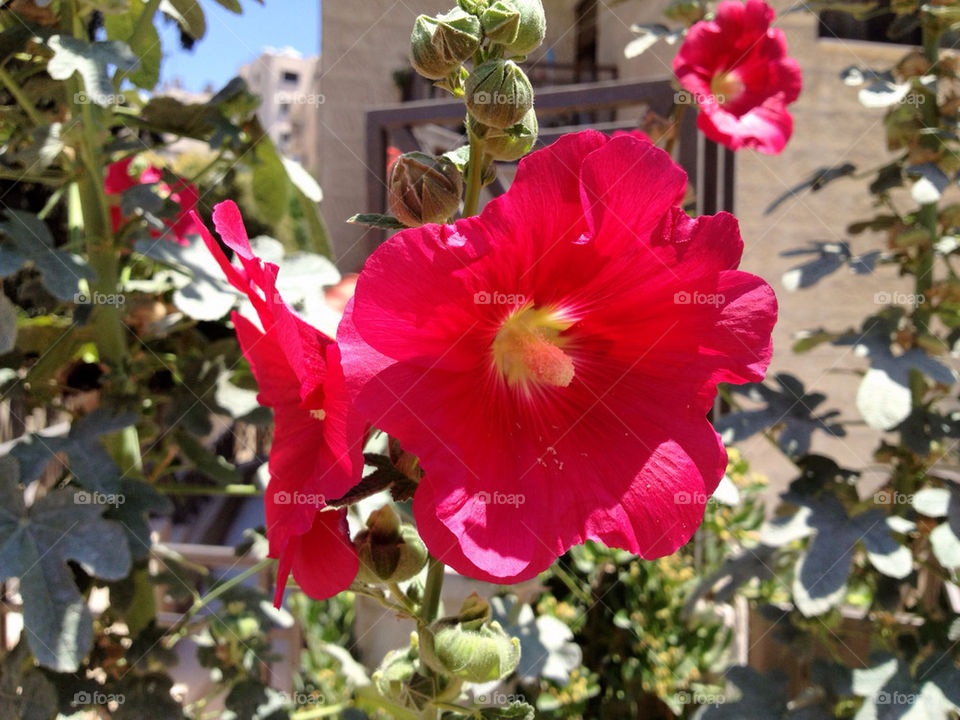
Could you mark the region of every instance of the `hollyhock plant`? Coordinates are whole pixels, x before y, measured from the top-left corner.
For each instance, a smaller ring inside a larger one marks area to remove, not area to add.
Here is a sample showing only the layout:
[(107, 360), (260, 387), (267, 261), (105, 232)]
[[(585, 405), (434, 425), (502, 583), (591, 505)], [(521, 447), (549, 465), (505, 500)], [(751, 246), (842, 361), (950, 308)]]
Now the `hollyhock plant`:
[(240, 260), (240, 268), (230, 263), (218, 244), (194, 213), (192, 218), (230, 283), (248, 296), (255, 309), (262, 329), (235, 311), (232, 316), (239, 342), (260, 387), (259, 403), (274, 409), (274, 440), (269, 459), (270, 480), (265, 497), (267, 532), (271, 557), (280, 558), (275, 603), (280, 604), (287, 576), (292, 572), (300, 588), (310, 596), (322, 600), (348, 588), (358, 570), (357, 554), (349, 538), (345, 510), (324, 509), (326, 500), (340, 497), (359, 481), (362, 468), (362, 447), (365, 427), (358, 417), (349, 412), (337, 343), (299, 318), (283, 301), (276, 289), (277, 265), (262, 262), (253, 253), (237, 206), (229, 200), (216, 206), (213, 217), (216, 230)]
[(128, 219), (123, 214), (119, 196), (126, 191), (140, 184), (157, 184), (161, 194), (177, 205), (179, 209), (174, 219), (163, 218), (162, 221), (166, 228), (163, 232), (153, 228), (149, 229), (151, 237), (170, 239), (182, 245), (188, 244), (190, 236), (199, 233), (200, 224), (193, 219), (192, 213), (195, 209), (199, 199), (199, 194), (195, 185), (181, 179), (173, 188), (162, 181), (163, 173), (161, 169), (154, 166), (147, 167), (136, 179), (130, 175), (130, 167), (133, 161), (133, 156), (108, 165), (105, 180), (105, 190), (111, 201), (110, 209), (112, 232), (116, 234)]
[(417, 526), (431, 553), (463, 574), (501, 584), (532, 578), (572, 545), (592, 539), (651, 558), (670, 553), (686, 542), (701, 522), (705, 503), (723, 475), (727, 453), (707, 417), (719, 382), (741, 383), (761, 380), (770, 359), (777, 300), (762, 279), (736, 270), (743, 249), (737, 221), (727, 213), (691, 219), (680, 208), (687, 176), (662, 150), (639, 138), (587, 131), (569, 135), (522, 160), (510, 191), (489, 203), (478, 217), (401, 231), (370, 256), (338, 332), (348, 389), (363, 415), (419, 458), (425, 474), (413, 498)]
[(734, 150), (746, 147), (770, 154), (780, 154), (792, 133), (793, 120), (785, 106), (798, 98), (802, 85), (801, 71), (796, 61), (787, 56), (787, 46), (783, 31), (769, 27), (776, 13), (762, 0), (749, 0), (745, 3), (730, 0), (719, 3), (715, 19), (696, 23), (691, 28), (673, 61), (673, 69), (681, 86), (692, 95), (699, 107), (698, 128), (710, 139)]

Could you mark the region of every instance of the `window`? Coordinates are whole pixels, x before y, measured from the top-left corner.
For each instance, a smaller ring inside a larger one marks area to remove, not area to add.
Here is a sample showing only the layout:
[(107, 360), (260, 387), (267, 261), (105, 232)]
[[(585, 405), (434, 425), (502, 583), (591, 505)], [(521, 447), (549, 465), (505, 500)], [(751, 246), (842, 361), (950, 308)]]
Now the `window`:
[(284, 71), (282, 74), (282, 79), (284, 83), (293, 84), (299, 84), (299, 75), (297, 72), (289, 71)]

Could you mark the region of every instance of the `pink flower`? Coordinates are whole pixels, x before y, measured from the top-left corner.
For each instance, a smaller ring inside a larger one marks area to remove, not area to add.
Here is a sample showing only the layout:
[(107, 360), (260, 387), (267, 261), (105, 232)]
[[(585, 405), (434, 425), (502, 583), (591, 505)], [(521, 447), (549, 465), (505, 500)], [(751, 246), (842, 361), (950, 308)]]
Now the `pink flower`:
[(342, 496), (359, 481), (363, 463), (361, 455), (365, 428), (363, 421), (349, 409), (337, 343), (302, 320), (283, 302), (276, 289), (277, 265), (263, 262), (253, 254), (239, 211), (229, 200), (214, 207), (214, 226), (226, 245), (238, 255), (240, 268), (230, 263), (211, 234), (193, 214), (203, 238), (231, 284), (248, 296), (258, 315), (262, 331), (249, 320), (235, 312), (232, 317), (243, 353), (250, 363), (260, 389), (258, 401), (274, 410), (274, 439), (269, 458), (270, 479), (265, 498), (267, 530), (271, 556), (280, 559), (275, 602), (279, 607), (287, 577), (292, 572), (300, 588), (312, 597), (323, 600), (349, 587), (358, 570), (358, 559), (348, 533), (345, 510), (324, 509), (327, 500)]
[(566, 136), (521, 161), (513, 186), (475, 218), (401, 231), (370, 256), (338, 332), (348, 389), (364, 416), (420, 458), (425, 474), (413, 501), (418, 530), (432, 553), (465, 575), (494, 582), (513, 582), (533, 577), (574, 544), (595, 540), (651, 558), (671, 553), (688, 540), (701, 522), (705, 502), (725, 472), (726, 450), (706, 417), (718, 382), (760, 381), (769, 362), (777, 304), (771, 287), (757, 277), (736, 270), (743, 247), (736, 220), (727, 213), (691, 219), (680, 208), (687, 176), (664, 152), (636, 138), (588, 131)]
[(787, 46), (783, 31), (769, 26), (776, 13), (762, 0), (748, 0), (744, 3), (729, 0), (719, 3), (715, 20), (698, 22), (690, 30), (673, 62), (673, 69), (681, 86), (691, 93), (699, 106), (698, 127), (708, 138), (733, 150), (745, 147), (772, 154), (780, 154), (791, 135), (793, 122), (786, 106), (798, 98), (802, 85), (802, 76), (798, 63), (787, 55)]
[(200, 234), (200, 223), (194, 221), (192, 213), (195, 209), (199, 200), (199, 195), (196, 186), (181, 179), (174, 187), (162, 182), (163, 173), (161, 169), (151, 166), (145, 169), (138, 179), (134, 179), (129, 172), (133, 156), (108, 165), (105, 181), (105, 191), (108, 196), (118, 196), (111, 199), (110, 213), (113, 233), (117, 233), (128, 219), (122, 214), (120, 195), (139, 184), (150, 184), (157, 183), (159, 192), (181, 208), (173, 220), (166, 218), (162, 220), (167, 229), (163, 232), (150, 228), (150, 234), (154, 239), (163, 237), (184, 245), (188, 244), (190, 235)]

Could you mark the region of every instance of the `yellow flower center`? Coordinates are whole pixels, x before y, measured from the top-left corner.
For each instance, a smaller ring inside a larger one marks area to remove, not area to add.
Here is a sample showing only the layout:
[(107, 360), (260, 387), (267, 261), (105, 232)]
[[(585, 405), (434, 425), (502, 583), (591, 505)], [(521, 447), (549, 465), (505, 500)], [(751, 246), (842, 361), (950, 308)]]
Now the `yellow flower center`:
[(734, 73), (729, 72), (716, 75), (712, 80), (711, 85), (711, 92), (719, 104), (723, 105), (736, 99), (739, 94), (744, 90), (744, 84), (740, 78)]
[(534, 382), (560, 387), (570, 386), (575, 373), (573, 360), (563, 349), (568, 341), (560, 334), (572, 325), (573, 321), (565, 317), (557, 310), (537, 308), (530, 303), (511, 313), (501, 326), (493, 342), (493, 359), (495, 367), (510, 386), (524, 385)]

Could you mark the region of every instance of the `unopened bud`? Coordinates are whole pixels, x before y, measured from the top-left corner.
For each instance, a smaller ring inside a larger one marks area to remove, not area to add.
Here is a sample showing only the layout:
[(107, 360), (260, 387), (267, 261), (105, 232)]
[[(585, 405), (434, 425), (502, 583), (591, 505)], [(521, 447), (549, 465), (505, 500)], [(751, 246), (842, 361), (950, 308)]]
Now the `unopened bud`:
[(359, 533), (354, 541), (359, 557), (358, 579), (364, 582), (375, 584), (386, 582), (401, 582), (417, 575), (426, 563), (427, 551), (413, 526), (400, 524), (400, 519), (390, 506), (384, 506), (370, 515), (367, 521), (367, 529)]
[(392, 167), (388, 187), (388, 198), (390, 210), (397, 219), (408, 227), (417, 227), (424, 224), (444, 222), (458, 210), (463, 189), (463, 177), (453, 162), (447, 158), (436, 157), (419, 152), (403, 154)]
[(479, 19), (475, 16), (459, 8), (434, 18), (423, 14), (417, 18), (411, 37), (411, 60), (416, 71), (425, 77), (436, 80), (446, 78), (454, 71), (479, 48), (483, 36)]
[(706, 8), (703, 0), (672, 0), (664, 10), (664, 14), (667, 18), (687, 25), (688, 27), (703, 19), (706, 13)]
[(505, 677), (516, 669), (520, 658), (519, 639), (508, 636), (497, 622), (492, 622), (477, 629), (468, 629), (454, 618), (441, 620), (422, 631), (420, 641), (421, 660), (438, 673), (451, 674), (466, 681), (480, 683), (494, 681)]
[[(494, 39), (498, 43), (502, 42), (503, 46), (509, 54), (517, 56), (525, 56), (537, 48), (543, 43), (546, 33), (546, 20), (543, 6), (541, 0), (501, 0), (490, 7), (501, 5), (515, 8), (520, 15), (516, 36), (511, 42), (504, 42)], [(486, 12), (483, 19), (486, 27)]]
[(397, 702), (402, 702), (406, 700), (406, 691), (417, 670), (417, 653), (410, 647), (391, 650), (384, 657), (379, 667), (372, 677), (381, 695)]
[(508, 161), (518, 160), (530, 152), (536, 142), (538, 135), (538, 124), (535, 111), (532, 107), (519, 123), (505, 129), (488, 127), (480, 123), (471, 116), (469, 121), (471, 132), (484, 140), (484, 152), (495, 160)]
[(511, 0), (498, 0), (482, 13), (481, 20), (485, 35), (494, 42), (506, 45), (512, 44), (516, 41), (520, 26), (521, 12)]
[(465, 83), (465, 96), (468, 110), (475, 119), (487, 126), (503, 129), (510, 127), (520, 122), (533, 106), (533, 90), (529, 80), (517, 64), (511, 61), (489, 60), (474, 69)]

